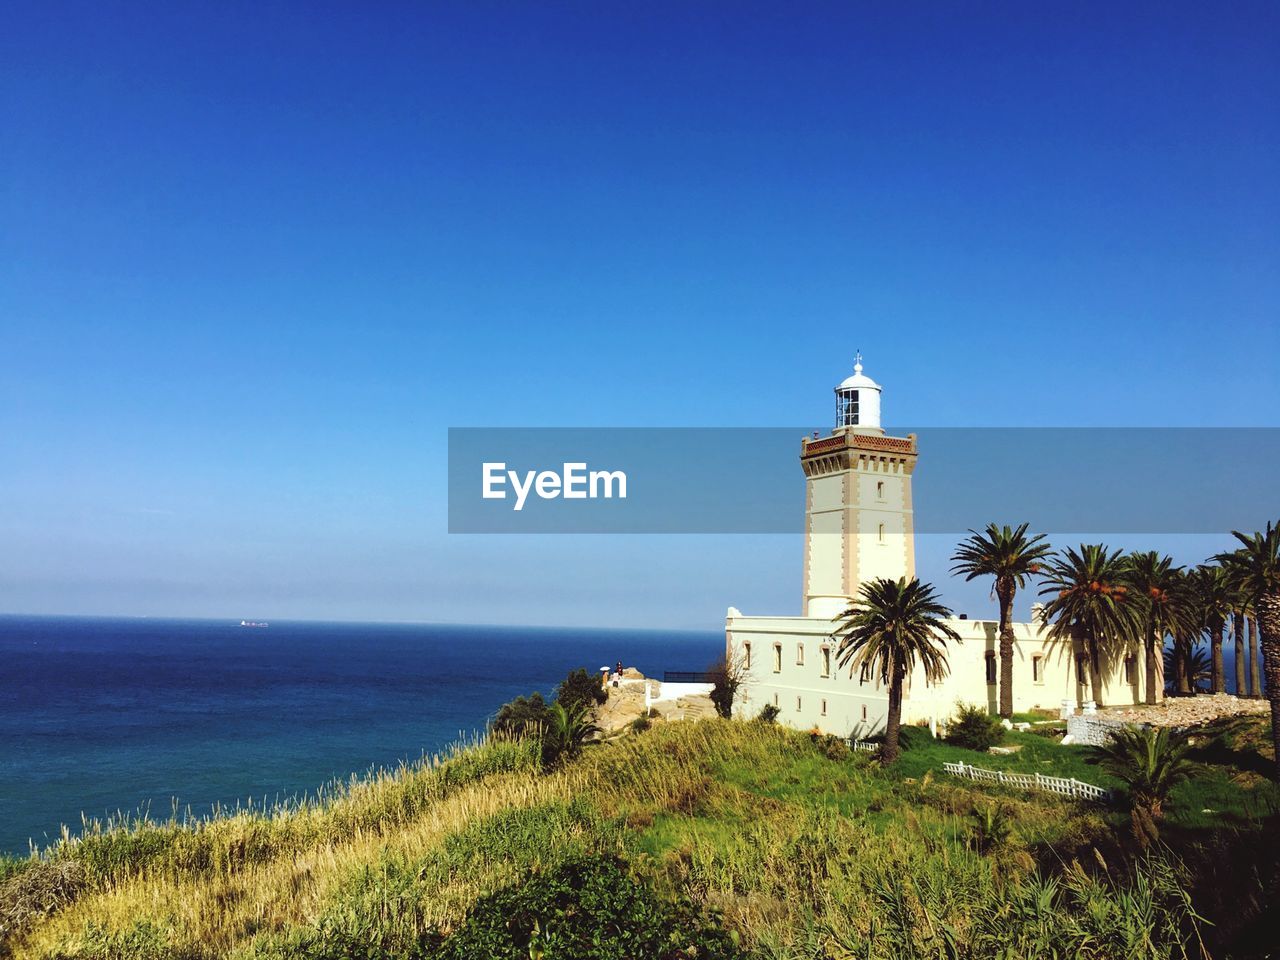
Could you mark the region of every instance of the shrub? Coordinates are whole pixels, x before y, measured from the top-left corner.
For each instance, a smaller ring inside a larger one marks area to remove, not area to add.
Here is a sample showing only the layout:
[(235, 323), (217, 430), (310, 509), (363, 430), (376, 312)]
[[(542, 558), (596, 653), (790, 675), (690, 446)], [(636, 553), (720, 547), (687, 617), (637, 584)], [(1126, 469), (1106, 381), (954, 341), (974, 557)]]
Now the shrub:
[(652, 725), (650, 719), (646, 716), (642, 715), (637, 717), (631, 722), (630, 726), (633, 732), (637, 733), (641, 733), (648, 730)]
[(535, 692), (527, 697), (518, 697), (502, 706), (493, 721), (492, 728), (495, 732), (516, 735), (535, 732), (534, 728), (545, 729), (550, 719), (550, 708), (540, 693)]
[(1003, 804), (995, 802), (974, 805), (969, 814), (970, 832), (975, 848), (979, 853), (988, 854), (1003, 848), (1011, 841), (1013, 833), (1013, 817), (1010, 810)]
[(776, 705), (770, 704), (766, 704), (760, 711), (756, 718), (758, 722), (767, 723), (771, 723), (775, 722), (780, 713), (780, 709)]
[(983, 752), (1002, 741), (1006, 732), (998, 717), (990, 716), (985, 709), (975, 705), (968, 705), (961, 703), (958, 707), (958, 713), (949, 725), (946, 742), (955, 746)]
[(621, 858), (605, 857), (569, 859), (549, 872), (529, 872), (521, 882), (480, 899), (454, 933), (426, 950), (424, 955), (445, 960), (560, 958), (579, 960), (614, 960), (621, 957), (668, 958), (698, 957), (707, 960), (735, 960), (743, 956), (729, 934), (702, 915), (689, 901), (663, 899), (646, 880), (632, 876)]
[(599, 677), (588, 674), (584, 668), (578, 668), (567, 675), (559, 684), (555, 699), (571, 714), (584, 707), (592, 707), (607, 700), (607, 693), (603, 688)]
[(1189, 779), (1194, 766), (1188, 758), (1189, 744), (1186, 734), (1163, 728), (1144, 728), (1125, 726), (1114, 730), (1106, 744), (1091, 749), (1092, 755), (1107, 772), (1119, 779), (1127, 786), (1131, 806), (1140, 814), (1134, 822), (1135, 830), (1141, 834), (1154, 833), (1154, 825), (1146, 822), (1161, 819), (1163, 807), (1174, 787)]
[(823, 756), (832, 760), (847, 760), (851, 751), (844, 739), (831, 734), (822, 734), (815, 729), (810, 735), (811, 741)]
[(7, 879), (0, 883), (0, 957), (5, 956), (5, 943), (43, 916), (50, 914), (74, 901), (87, 886), (86, 871), (78, 861), (66, 860), (60, 862), (26, 861), (27, 865), (22, 870), (11, 869)]
[(29, 858), (21, 858), (8, 854), (0, 854), (0, 883), (27, 868), (33, 861)]
[(742, 679), (742, 671), (725, 657), (721, 657), (707, 669), (712, 680), (713, 686), (710, 697), (718, 715), (724, 718), (731, 718), (734, 699)]

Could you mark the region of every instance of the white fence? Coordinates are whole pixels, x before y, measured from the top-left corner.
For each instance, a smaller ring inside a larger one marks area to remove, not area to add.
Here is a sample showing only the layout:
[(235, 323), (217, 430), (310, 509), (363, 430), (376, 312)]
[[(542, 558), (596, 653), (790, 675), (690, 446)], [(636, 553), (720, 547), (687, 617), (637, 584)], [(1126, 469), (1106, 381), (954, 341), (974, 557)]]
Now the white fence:
[(981, 782), (1000, 784), (1054, 793), (1073, 798), (1109, 802), (1112, 798), (1112, 792), (1106, 789), (1070, 778), (1063, 778), (1048, 776), (1039, 773), (1029, 774), (987, 770), (960, 762), (943, 762), (944, 770), (948, 773)]
[(856, 751), (873, 752), (877, 752), (882, 748), (883, 744), (868, 741), (858, 740), (854, 740), (849, 742), (852, 750)]

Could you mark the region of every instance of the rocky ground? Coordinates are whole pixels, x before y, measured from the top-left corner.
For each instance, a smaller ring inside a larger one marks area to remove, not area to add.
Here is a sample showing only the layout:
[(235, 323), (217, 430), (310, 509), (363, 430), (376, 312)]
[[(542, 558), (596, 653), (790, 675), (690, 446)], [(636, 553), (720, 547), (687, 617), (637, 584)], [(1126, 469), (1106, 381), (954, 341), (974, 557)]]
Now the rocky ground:
[(1202, 695), (1187, 697), (1171, 697), (1154, 706), (1112, 706), (1099, 711), (1099, 716), (1129, 722), (1138, 722), (1158, 726), (1184, 727), (1204, 724), (1221, 717), (1241, 715), (1262, 715), (1269, 712), (1269, 702), (1263, 699), (1238, 698), (1234, 695), (1224, 694)]
[(628, 668), (617, 687), (611, 685), (607, 688), (608, 700), (596, 709), (596, 721), (606, 736), (624, 728), (645, 712), (645, 688), (647, 683), (656, 715), (651, 718), (656, 721), (710, 718), (717, 714), (708, 694), (683, 695), (673, 699), (663, 699), (663, 684), (659, 681), (645, 678), (637, 671)]

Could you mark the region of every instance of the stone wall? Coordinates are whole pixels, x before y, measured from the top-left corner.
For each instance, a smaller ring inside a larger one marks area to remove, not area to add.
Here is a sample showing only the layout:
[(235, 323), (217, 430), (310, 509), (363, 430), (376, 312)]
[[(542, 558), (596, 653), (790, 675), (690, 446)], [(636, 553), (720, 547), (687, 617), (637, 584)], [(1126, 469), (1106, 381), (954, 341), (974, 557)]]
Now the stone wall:
[(1072, 744), (1096, 746), (1102, 746), (1109, 740), (1113, 731), (1126, 725), (1123, 721), (1112, 719), (1099, 715), (1073, 715), (1067, 718), (1067, 733), (1072, 739)]

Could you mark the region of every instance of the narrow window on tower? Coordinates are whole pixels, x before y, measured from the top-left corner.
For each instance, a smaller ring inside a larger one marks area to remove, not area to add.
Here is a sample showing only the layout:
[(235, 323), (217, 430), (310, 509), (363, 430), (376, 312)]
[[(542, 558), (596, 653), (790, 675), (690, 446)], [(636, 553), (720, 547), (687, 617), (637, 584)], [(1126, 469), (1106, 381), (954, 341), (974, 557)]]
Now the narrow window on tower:
[(746, 642), (743, 646), (744, 650), (744, 669), (750, 670), (752, 663), (752, 650), (750, 642)]
[(796, 699), (796, 708), (797, 712), (802, 712), (802, 698), (798, 696)]
[(804, 647), (803, 643), (797, 643), (796, 663), (799, 667), (804, 665)]
[(1137, 658), (1131, 655), (1126, 657), (1124, 662), (1125, 674), (1125, 682), (1130, 685), (1137, 685)]
[(884, 500), (884, 481), (877, 481), (876, 490), (877, 498), (882, 501)]
[(823, 698), (820, 702), (820, 713), (823, 717), (827, 715), (827, 700)]
[(780, 674), (782, 666), (782, 648), (780, 643), (774, 643), (774, 666), (773, 671)]
[(829, 647), (822, 647), (822, 677), (829, 677), (831, 672), (831, 651)]
[(867, 720), (867, 708), (865, 704), (863, 704), (861, 710), (861, 717), (864, 722)]
[(1044, 683), (1042, 657), (1038, 655), (1032, 657), (1032, 665), (1033, 683)]
[(994, 686), (997, 682), (997, 662), (994, 652), (987, 652), (985, 657), (986, 675), (986, 683)]
[(885, 525), (881, 523), (878, 528), (878, 536), (879, 542), (883, 544), (885, 540)]

